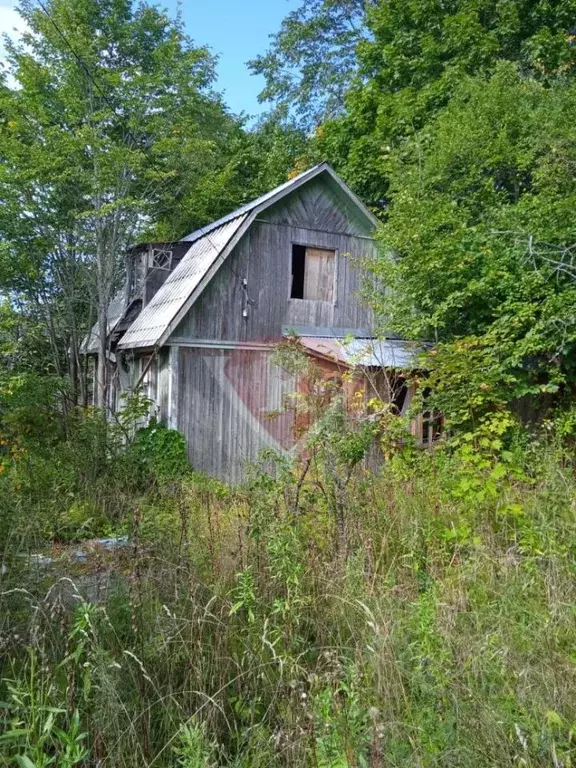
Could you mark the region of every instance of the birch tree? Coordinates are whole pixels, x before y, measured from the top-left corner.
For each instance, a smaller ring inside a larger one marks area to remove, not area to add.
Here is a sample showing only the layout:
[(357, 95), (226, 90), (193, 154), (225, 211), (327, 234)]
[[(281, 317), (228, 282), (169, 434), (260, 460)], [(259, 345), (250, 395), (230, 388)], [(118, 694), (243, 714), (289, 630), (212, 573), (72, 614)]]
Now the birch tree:
[(0, 277), (2, 294), (41, 316), (52, 352), (51, 367), (58, 375), (71, 374), (73, 400), (86, 395), (79, 345), (91, 322), (97, 319), (99, 334), (98, 402), (105, 403), (108, 384), (106, 372), (108, 305), (121, 279), (123, 251), (138, 238), (176, 239), (218, 213), (229, 202), (222, 192), (236, 168), (243, 135), (241, 122), (229, 114), (213, 88), (215, 59), (187, 37), (179, 19), (172, 20), (155, 6), (143, 4), (134, 7), (129, 0), (49, 0), (39, 4), (25, 0), (20, 10), (30, 30), (19, 43), (10, 45), (8, 71), (15, 86), (0, 85)]

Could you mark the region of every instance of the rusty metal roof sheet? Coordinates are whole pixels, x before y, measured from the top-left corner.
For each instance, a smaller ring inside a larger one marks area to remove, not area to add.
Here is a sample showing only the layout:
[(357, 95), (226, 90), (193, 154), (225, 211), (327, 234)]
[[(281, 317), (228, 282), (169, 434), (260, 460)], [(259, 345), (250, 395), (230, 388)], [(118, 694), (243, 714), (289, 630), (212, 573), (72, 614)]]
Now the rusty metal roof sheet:
[(215, 261), (222, 255), (225, 248), (247, 218), (247, 213), (236, 217), (194, 239), (184, 257), (126, 332), (119, 343), (119, 348), (152, 347), (158, 343), (172, 322)]
[(357, 366), (366, 367), (377, 367), (403, 369), (412, 368), (416, 365), (418, 354), (423, 351), (422, 346), (408, 341), (396, 339), (386, 339), (380, 340), (372, 338), (322, 337), (309, 337), (300, 337), (300, 343), (309, 351), (316, 355), (332, 360), (336, 363), (351, 367)]

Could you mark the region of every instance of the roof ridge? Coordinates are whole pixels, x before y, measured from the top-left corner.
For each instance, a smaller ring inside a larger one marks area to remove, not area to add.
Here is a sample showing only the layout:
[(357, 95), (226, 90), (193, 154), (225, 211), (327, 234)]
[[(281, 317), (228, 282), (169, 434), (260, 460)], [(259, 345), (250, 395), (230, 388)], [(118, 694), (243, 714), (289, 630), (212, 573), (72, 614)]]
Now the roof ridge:
[(274, 188), (218, 219), (205, 225), (182, 238), (183, 241), (192, 242), (207, 234), (211, 231), (241, 215), (249, 212), (288, 187), (301, 180), (308, 175), (312, 175), (329, 167), (328, 163), (322, 162), (291, 178)]

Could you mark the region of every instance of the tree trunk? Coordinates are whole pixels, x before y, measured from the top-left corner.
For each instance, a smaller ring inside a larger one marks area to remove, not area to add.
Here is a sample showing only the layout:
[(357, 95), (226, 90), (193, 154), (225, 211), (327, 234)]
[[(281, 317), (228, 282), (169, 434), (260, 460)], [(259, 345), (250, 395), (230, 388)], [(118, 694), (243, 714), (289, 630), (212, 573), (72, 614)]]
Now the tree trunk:
[(97, 405), (106, 410), (107, 406), (108, 385), (107, 376), (108, 371), (107, 364), (107, 312), (101, 306), (99, 310), (98, 327), (99, 338), (98, 343), (97, 376)]

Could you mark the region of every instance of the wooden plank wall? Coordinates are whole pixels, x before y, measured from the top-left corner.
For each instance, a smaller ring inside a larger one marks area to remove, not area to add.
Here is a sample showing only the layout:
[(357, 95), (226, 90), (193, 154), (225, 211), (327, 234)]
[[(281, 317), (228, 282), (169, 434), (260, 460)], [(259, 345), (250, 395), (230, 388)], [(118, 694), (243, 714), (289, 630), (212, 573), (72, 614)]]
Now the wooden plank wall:
[(246, 477), (247, 463), (255, 461), (261, 449), (270, 448), (283, 452), (293, 446), (293, 418), (290, 412), (282, 413), (284, 398), (294, 391), (294, 380), (272, 363), (270, 350), (180, 348), (178, 354), (178, 428), (187, 439), (190, 462), (195, 469), (231, 483), (239, 483)]
[[(304, 187), (273, 208), (263, 212), (239, 243), (174, 333), (173, 338), (243, 341), (272, 341), (281, 339), (283, 326), (292, 325), (367, 329), (373, 326), (372, 314), (359, 297), (361, 282), (358, 259), (375, 254), (375, 242), (360, 232), (360, 227), (339, 207), (322, 183)], [(336, 250), (336, 294), (334, 302), (290, 299), (292, 252), (292, 243)], [(245, 291), (241, 282), (245, 277), (247, 282)]]
[(156, 397), (159, 417), (162, 422), (167, 423), (169, 419), (170, 379), (171, 370), (170, 372), (169, 348), (163, 348), (160, 352), (157, 362), (158, 371), (157, 376), (157, 392)]
[(358, 209), (334, 182), (327, 178), (316, 178), (262, 213), (262, 218), (279, 225), (297, 226), (319, 231), (362, 236), (371, 234), (370, 226)]

